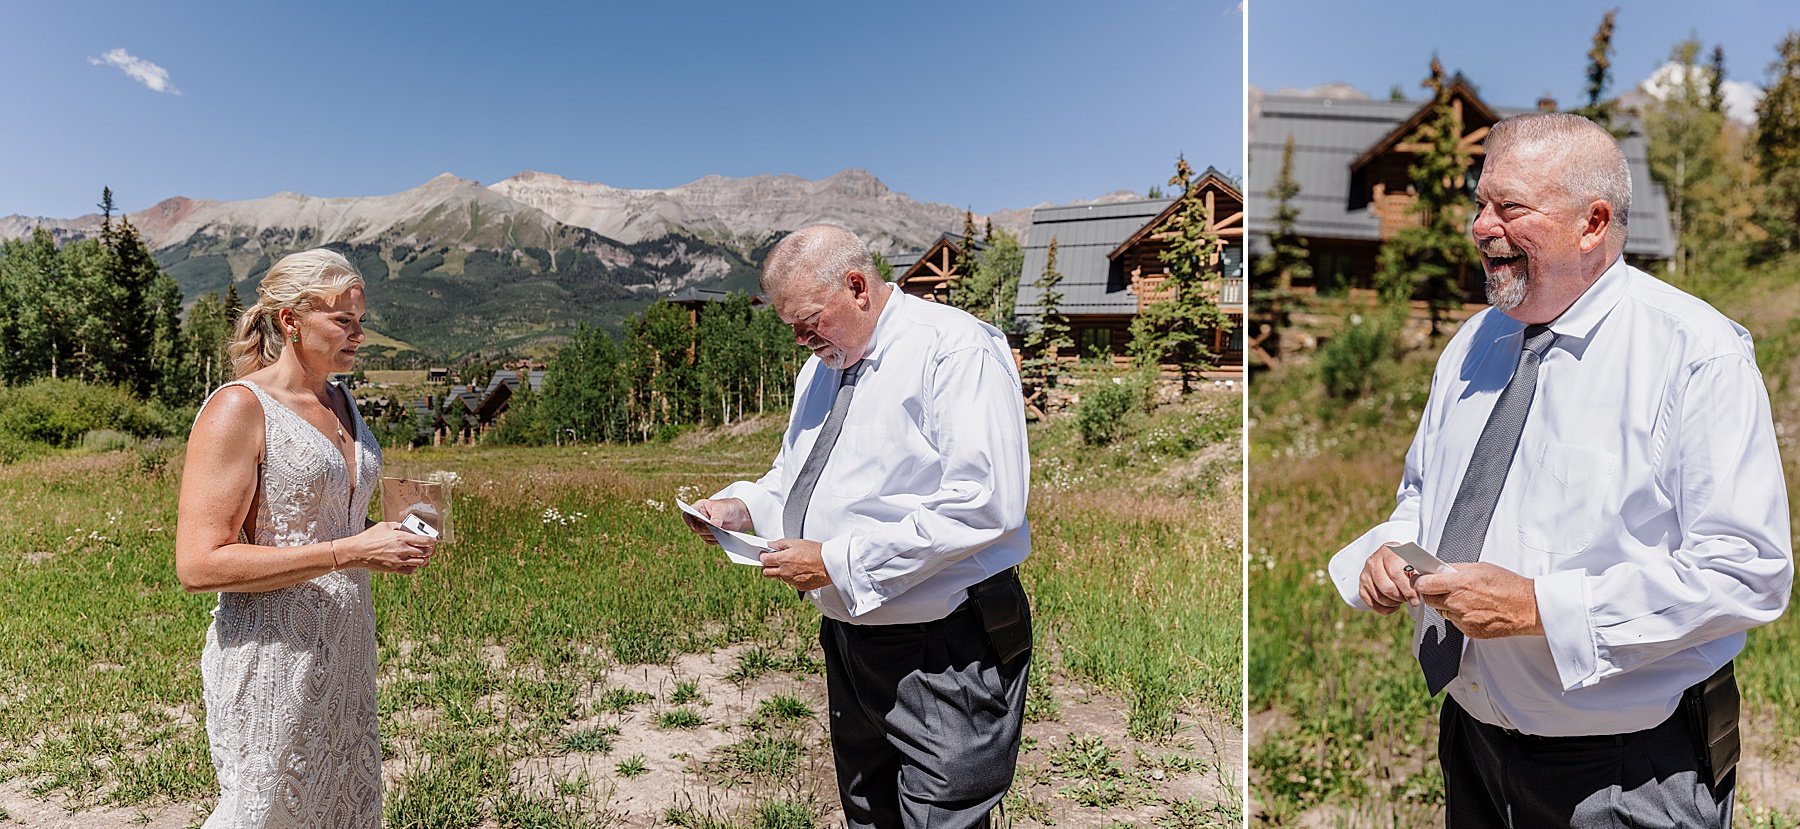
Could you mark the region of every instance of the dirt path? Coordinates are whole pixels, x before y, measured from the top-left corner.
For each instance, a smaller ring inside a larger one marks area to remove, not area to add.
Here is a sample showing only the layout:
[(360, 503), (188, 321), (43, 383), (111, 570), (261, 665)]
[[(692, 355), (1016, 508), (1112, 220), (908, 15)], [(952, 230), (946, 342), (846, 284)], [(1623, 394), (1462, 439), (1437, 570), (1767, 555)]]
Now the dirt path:
[[(826, 709), (823, 677), (770, 673), (749, 682), (732, 682), (743, 648), (733, 646), (707, 655), (684, 655), (671, 665), (614, 668), (594, 687), (637, 690), (666, 701), (680, 682), (693, 683), (695, 702), (688, 704), (705, 722), (689, 730), (658, 728), (654, 717), (674, 705), (651, 703), (620, 714), (602, 713), (568, 723), (565, 734), (617, 727), (607, 751), (554, 753), (524, 758), (513, 763), (514, 789), (549, 798), (576, 785), (582, 788), (589, 818), (599, 825), (641, 829), (668, 825), (674, 811), (721, 825), (748, 826), (752, 809), (771, 800), (806, 805), (816, 826), (841, 825), (828, 738), (821, 714)], [(1243, 733), (1225, 718), (1188, 711), (1174, 740), (1153, 745), (1128, 736), (1125, 701), (1057, 676), (1049, 687), (1057, 718), (1028, 723), (1007, 814), (1014, 826), (1056, 826), (1060, 829), (1100, 829), (1121, 821), (1143, 826), (1181, 816), (1236, 814), (1241, 804)], [(28, 780), (0, 782), (0, 827), (48, 827), (181, 829), (203, 823), (211, 802), (93, 808), (71, 813), (61, 800), (36, 797)], [(792, 773), (775, 780), (736, 774), (722, 756), (747, 735), (745, 724), (765, 701), (778, 695), (801, 699), (814, 714), (789, 728), (801, 745)], [(387, 758), (390, 798), (406, 770), (407, 757)], [(641, 756), (643, 771), (630, 777), (619, 772), (621, 763)], [(581, 698), (576, 710), (597, 711), (593, 698)], [(1189, 818), (1182, 826), (1215, 825)]]

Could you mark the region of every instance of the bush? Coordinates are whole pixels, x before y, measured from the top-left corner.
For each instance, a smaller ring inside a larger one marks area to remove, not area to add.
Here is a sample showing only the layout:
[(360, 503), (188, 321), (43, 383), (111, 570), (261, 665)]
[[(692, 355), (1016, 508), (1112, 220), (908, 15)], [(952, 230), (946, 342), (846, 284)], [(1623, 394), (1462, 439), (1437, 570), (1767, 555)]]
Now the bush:
[(131, 436), (112, 429), (97, 429), (90, 431), (83, 435), (80, 446), (85, 450), (93, 452), (109, 452), (133, 448), (138, 444), (137, 440)]
[(1367, 319), (1353, 313), (1338, 334), (1330, 339), (1319, 350), (1317, 361), (1321, 381), (1328, 395), (1339, 400), (1355, 399), (1376, 386), (1382, 366), (1396, 360), (1399, 344), (1398, 331), (1400, 319), (1388, 317)]
[(12, 464), (31, 459), (47, 453), (50, 449), (42, 444), (28, 441), (0, 431), (0, 465)]
[(0, 390), (0, 433), (22, 440), (62, 447), (74, 446), (90, 431), (111, 430), (141, 438), (166, 436), (171, 433), (170, 414), (145, 404), (118, 387), (94, 385), (66, 379), (41, 379), (25, 386)]
[(1123, 433), (1126, 417), (1132, 409), (1141, 407), (1144, 396), (1142, 387), (1122, 376), (1102, 377), (1092, 379), (1085, 387), (1076, 409), (1076, 422), (1085, 444), (1096, 445), (1112, 442)]
[(152, 477), (160, 476), (169, 470), (173, 460), (186, 447), (177, 442), (160, 438), (153, 438), (142, 442), (137, 448), (137, 468), (139, 472)]

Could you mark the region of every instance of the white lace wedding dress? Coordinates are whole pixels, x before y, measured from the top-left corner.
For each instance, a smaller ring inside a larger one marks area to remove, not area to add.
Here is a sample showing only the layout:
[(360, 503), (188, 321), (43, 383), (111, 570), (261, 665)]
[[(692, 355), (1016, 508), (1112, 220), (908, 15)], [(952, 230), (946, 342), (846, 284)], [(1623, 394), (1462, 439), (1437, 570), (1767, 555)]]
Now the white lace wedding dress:
[[(221, 786), (220, 800), (204, 829), (254, 829), (379, 827), (381, 822), (381, 777), (376, 694), (376, 642), (368, 570), (350, 568), (271, 592), (221, 593), (201, 659), (210, 752)], [(323, 433), (249, 381), (237, 382), (255, 393), (265, 414), (266, 442), (253, 544), (286, 547), (349, 537), (361, 531), (381, 466), (380, 446), (356, 414), (356, 470), (347, 470), (342, 453)]]

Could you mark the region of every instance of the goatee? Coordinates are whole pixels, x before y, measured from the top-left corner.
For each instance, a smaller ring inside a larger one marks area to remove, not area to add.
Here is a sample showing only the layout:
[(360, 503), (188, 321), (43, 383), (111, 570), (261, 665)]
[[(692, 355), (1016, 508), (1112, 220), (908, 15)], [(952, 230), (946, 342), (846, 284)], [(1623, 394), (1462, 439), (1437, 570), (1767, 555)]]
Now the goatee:
[(1508, 312), (1518, 307), (1525, 298), (1530, 278), (1529, 269), (1523, 257), (1514, 260), (1507, 269), (1507, 274), (1503, 276), (1491, 271), (1486, 271), (1485, 293), (1489, 305), (1502, 312)]

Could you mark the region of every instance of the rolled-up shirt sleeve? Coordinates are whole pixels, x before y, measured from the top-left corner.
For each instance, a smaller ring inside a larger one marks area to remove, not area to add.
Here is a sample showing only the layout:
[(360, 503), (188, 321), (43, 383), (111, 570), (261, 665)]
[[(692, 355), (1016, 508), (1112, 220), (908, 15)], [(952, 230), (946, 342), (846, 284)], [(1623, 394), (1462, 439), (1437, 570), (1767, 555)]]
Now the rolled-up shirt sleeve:
[(941, 457), (942, 473), (939, 487), (899, 520), (855, 528), (827, 539), (823, 544), (824, 564), (847, 609), (854, 616), (865, 614), (955, 562), (979, 552), (1009, 534), (1025, 531), (1029, 462), (1020, 389), (1016, 376), (990, 347), (966, 347), (939, 355), (927, 381), (925, 427)]
[(1792, 584), (1792, 550), (1787, 497), (1766, 391), (1754, 362), (1745, 354), (1726, 354), (1691, 367), (1679, 399), (1673, 403), (1668, 434), (1657, 462), (1661, 484), (1676, 508), (1683, 539), (1667, 563), (1620, 562), (1598, 573), (1572, 569), (1537, 577), (1535, 587), (1540, 614), (1563, 689), (1583, 688), (1667, 656), (1774, 620), (1785, 610)]

